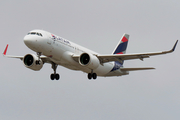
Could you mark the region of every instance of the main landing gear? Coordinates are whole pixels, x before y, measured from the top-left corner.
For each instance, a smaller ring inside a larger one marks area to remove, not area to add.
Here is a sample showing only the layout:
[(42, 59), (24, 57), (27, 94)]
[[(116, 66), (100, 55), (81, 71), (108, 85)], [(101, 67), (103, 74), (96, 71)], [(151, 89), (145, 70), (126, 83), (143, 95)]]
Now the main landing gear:
[(88, 78), (90, 81), (93, 77), (94, 81), (97, 77), (97, 74), (95, 73), (93, 73), (93, 71), (90, 73), (88, 73)]
[(58, 65), (54, 63), (50, 63), (52, 64), (52, 68), (54, 71), (54, 73), (50, 75), (51, 80), (55, 80), (53, 79), (59, 80), (60, 76), (60, 75), (56, 73), (56, 70)]

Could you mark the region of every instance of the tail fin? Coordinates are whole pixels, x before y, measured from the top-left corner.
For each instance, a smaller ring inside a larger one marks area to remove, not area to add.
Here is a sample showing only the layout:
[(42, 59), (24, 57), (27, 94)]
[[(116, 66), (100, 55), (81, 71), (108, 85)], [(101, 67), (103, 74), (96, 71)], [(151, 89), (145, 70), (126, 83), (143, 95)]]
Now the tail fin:
[[(129, 35), (128, 34), (124, 34), (117, 45), (112, 54), (125, 54), (126, 52), (127, 47), (129, 38)], [(120, 62), (119, 61), (115, 61), (115, 63), (121, 65), (119, 66), (123, 66), (124, 61)]]
[(126, 53), (126, 49), (128, 44), (129, 36), (128, 34), (124, 34), (119, 42), (114, 50), (112, 54), (125, 54)]

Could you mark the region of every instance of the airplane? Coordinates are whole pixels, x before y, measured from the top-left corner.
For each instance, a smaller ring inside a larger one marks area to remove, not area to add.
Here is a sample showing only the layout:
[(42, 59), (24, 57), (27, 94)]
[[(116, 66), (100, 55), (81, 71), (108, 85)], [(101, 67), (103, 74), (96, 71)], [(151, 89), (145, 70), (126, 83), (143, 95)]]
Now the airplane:
[(59, 80), (60, 76), (56, 71), (58, 65), (68, 68), (68, 69), (80, 71), (87, 73), (87, 76), (89, 80), (94, 79), (94, 80), (99, 76), (104, 77), (117, 76), (128, 75), (130, 70), (131, 71), (143, 70), (147, 70), (156, 69), (152, 67), (138, 68), (127, 68), (123, 67), (123, 64), (125, 60), (139, 59), (143, 61), (144, 58), (148, 58), (151, 56), (165, 54), (170, 53), (174, 51), (178, 42), (178, 39), (175, 43), (172, 49), (167, 51), (154, 52), (144, 53), (140, 53), (126, 54), (126, 50), (128, 43), (129, 39), (129, 35), (128, 34), (124, 34), (113, 51), (112, 54), (106, 54), (102, 55), (72, 42), (64, 38), (58, 36), (49, 32), (42, 30), (37, 29), (29, 32), (24, 38), (24, 42), (27, 47), (37, 53), (35, 54), (27, 54), (24, 56), (16, 56), (6, 55), (8, 47), (8, 43), (3, 53), (3, 56), (11, 58), (17, 58), (22, 60), (24, 64), (24, 66), (28, 68), (33, 70), (38, 71), (43, 67), (44, 63), (48, 63), (52, 65), (52, 68), (54, 72), (50, 76), (51, 80), (55, 80), (53, 79)]

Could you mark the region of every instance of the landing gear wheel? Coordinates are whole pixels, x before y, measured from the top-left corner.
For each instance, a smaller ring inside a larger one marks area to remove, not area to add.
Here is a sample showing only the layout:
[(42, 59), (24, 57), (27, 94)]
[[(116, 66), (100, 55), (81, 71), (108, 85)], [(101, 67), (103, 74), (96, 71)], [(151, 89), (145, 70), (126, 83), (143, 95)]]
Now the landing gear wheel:
[(93, 73), (92, 76), (94, 80), (97, 78), (97, 74), (95, 73)]
[(60, 77), (59, 74), (55, 74), (56, 81), (57, 79), (58, 81)]
[(97, 74), (95, 73), (88, 73), (88, 78), (90, 81), (93, 77), (94, 81), (97, 77)]
[(54, 80), (55, 76), (54, 74), (51, 74), (50, 78), (52, 79), (50, 80)]
[(60, 76), (59, 74), (51, 74), (51, 77), (50, 75), (51, 80), (55, 80), (53, 79), (59, 80)]
[(91, 80), (92, 78), (92, 74), (90, 73), (88, 73), (88, 79)]
[(36, 65), (40, 65), (40, 60), (37, 60), (36, 63)]
[(52, 79), (50, 80), (55, 80), (53, 79), (59, 80), (60, 76), (59, 74), (56, 74), (56, 70), (58, 65), (53, 62), (51, 63), (52, 65), (52, 69), (54, 70), (54, 74), (51, 74), (50, 78)]

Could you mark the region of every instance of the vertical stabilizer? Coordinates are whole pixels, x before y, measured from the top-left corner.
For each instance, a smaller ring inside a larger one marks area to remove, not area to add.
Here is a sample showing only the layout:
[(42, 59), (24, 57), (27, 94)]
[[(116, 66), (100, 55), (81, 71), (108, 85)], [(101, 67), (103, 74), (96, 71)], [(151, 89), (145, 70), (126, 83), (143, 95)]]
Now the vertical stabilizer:
[(128, 44), (129, 39), (129, 35), (128, 34), (124, 34), (117, 45), (112, 54), (125, 54), (126, 53), (126, 49)]
[[(129, 39), (129, 35), (128, 34), (124, 34), (117, 45), (112, 54), (125, 54), (126, 52), (127, 47)], [(123, 66), (124, 61), (120, 62), (119, 61), (115, 61), (115, 64), (117, 64), (121, 66)], [(121, 67), (116, 67), (119, 68)]]

